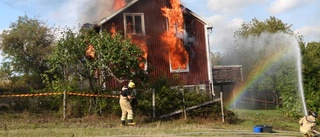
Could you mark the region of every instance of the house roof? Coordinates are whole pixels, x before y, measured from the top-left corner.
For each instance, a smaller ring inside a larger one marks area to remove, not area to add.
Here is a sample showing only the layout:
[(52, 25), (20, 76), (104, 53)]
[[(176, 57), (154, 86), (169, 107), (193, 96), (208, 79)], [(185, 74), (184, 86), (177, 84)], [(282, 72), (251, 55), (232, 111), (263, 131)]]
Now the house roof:
[[(123, 7), (116, 11), (114, 13), (107, 17), (101, 19), (97, 24), (97, 26), (100, 26), (106, 22), (111, 19), (118, 14), (128, 8), (140, 0), (133, 0), (127, 4)], [(210, 26), (211, 27), (212, 25), (201, 17), (195, 13), (191, 11), (191, 10), (187, 8), (183, 5), (182, 4), (180, 5), (188, 11), (188, 13), (189, 13), (198, 19), (206, 25)]]
[(135, 3), (139, 1), (140, 0), (133, 0), (127, 4), (123, 7), (116, 11), (112, 14), (111, 15), (100, 20), (97, 24), (97, 26), (100, 26), (115, 16), (121, 12), (129, 7)]
[[(203, 18), (192, 11), (190, 9), (186, 8), (186, 9), (188, 12), (189, 13), (200, 20), (202, 22), (206, 25), (210, 26), (211, 27), (212, 26), (211, 23), (210, 23), (204, 19)], [(185, 6), (181, 4), (184, 8)]]

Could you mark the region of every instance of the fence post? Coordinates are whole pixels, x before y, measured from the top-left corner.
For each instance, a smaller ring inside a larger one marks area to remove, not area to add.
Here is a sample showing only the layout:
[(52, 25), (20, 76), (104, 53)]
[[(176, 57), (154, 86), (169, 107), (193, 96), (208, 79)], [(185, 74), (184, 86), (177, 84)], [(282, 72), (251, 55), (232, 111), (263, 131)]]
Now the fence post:
[(63, 96), (63, 119), (65, 122), (66, 118), (66, 91), (64, 91)]
[(156, 116), (155, 111), (155, 89), (152, 89), (152, 99), (153, 113), (153, 118), (155, 119)]
[(224, 115), (224, 111), (223, 98), (223, 93), (221, 90), (220, 95), (221, 100), (220, 98), (221, 102), (221, 109), (222, 117), (222, 121), (225, 122)]
[[(236, 98), (235, 93), (235, 88), (237, 85), (237, 83), (233, 84), (232, 88), (233, 86), (232, 95), (232, 99), (236, 100), (234, 99)], [(236, 101), (234, 101), (233, 104), (233, 108), (236, 109), (237, 107)]]
[(186, 111), (185, 107), (186, 109), (185, 104), (185, 92), (183, 88), (179, 89), (182, 91), (183, 101), (183, 107), (184, 119), (187, 120), (187, 115)]

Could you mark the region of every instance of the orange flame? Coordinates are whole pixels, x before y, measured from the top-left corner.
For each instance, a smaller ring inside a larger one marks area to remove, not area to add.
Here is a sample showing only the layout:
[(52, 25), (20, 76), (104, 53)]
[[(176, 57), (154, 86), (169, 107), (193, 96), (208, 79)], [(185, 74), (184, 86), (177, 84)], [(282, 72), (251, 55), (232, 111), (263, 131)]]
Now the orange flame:
[[(91, 44), (90, 43), (86, 50), (86, 58), (90, 60), (93, 59), (95, 59), (95, 50), (93, 45)], [(100, 71), (99, 73), (99, 69), (96, 69), (94, 72), (94, 77), (97, 78), (98, 78)]]
[(96, 58), (95, 57), (95, 49), (94, 48), (91, 44), (87, 47), (86, 52), (86, 57), (92, 59)]
[(171, 6), (172, 4), (172, 9), (166, 7), (162, 8), (163, 14), (163, 16), (167, 17), (168, 21), (168, 31), (166, 32), (161, 35), (161, 40), (165, 43), (163, 44), (168, 45), (170, 61), (172, 69), (186, 69), (187, 67), (188, 62), (189, 58), (188, 54), (184, 47), (182, 39), (178, 38), (176, 34), (183, 34), (184, 32), (184, 28), (183, 30), (184, 23), (182, 10), (180, 6), (180, 0), (170, 0)]
[[(148, 50), (145, 40), (139, 41), (141, 40), (137, 40), (133, 42), (136, 44), (137, 44), (144, 53), (142, 57), (145, 59), (147, 59), (148, 54)], [(143, 62), (142, 61), (139, 65), (142, 70), (146, 69), (145, 68), (145, 65), (147, 65)]]
[[(144, 53), (142, 57), (145, 59), (147, 59), (148, 54), (148, 50), (146, 42), (146, 38), (131, 38), (133, 37), (132, 35), (128, 35), (128, 39), (129, 37), (135, 45), (136, 44)], [(147, 65), (143, 62), (142, 61), (139, 65), (142, 70), (143, 70), (145, 69), (145, 65)]]
[(114, 23), (113, 22), (110, 30), (111, 36), (113, 38), (114, 38), (116, 33), (116, 28)]
[(115, 0), (113, 4), (113, 9), (114, 11), (118, 10), (126, 5), (126, 4), (125, 0)]

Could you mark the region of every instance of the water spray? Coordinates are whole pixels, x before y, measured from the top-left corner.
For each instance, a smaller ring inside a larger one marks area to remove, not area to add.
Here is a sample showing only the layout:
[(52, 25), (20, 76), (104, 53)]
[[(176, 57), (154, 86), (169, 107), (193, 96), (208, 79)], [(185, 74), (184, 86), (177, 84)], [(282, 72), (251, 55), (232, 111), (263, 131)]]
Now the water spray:
[(298, 86), (300, 93), (301, 98), (303, 106), (303, 109), (306, 116), (308, 115), (306, 104), (305, 100), (303, 87), (302, 76), (302, 70), (301, 63), (302, 65), (301, 52), (299, 46), (294, 47), (297, 48), (298, 54), (297, 52), (298, 56), (297, 54), (298, 59), (297, 60), (298, 80)]
[[(245, 53), (250, 55), (247, 59), (245, 63), (249, 66), (256, 62), (259, 63), (258, 67), (253, 67), (249, 74), (247, 79), (241, 84), (235, 88), (234, 93), (234, 99), (226, 104), (231, 105), (245, 94), (245, 92), (250, 90), (250, 88), (255, 86), (263, 76), (267, 74), (269, 76), (277, 74), (275, 73), (271, 73), (278, 70), (277, 66), (282, 64), (284, 62), (291, 61), (290, 64), (292, 64), (296, 69), (297, 74), (295, 76), (297, 81), (295, 86), (298, 94), (300, 95), (304, 113), (306, 115), (308, 114), (304, 95), (302, 75), (301, 54), (299, 44), (297, 40), (294, 36), (288, 34), (282, 33), (277, 33), (273, 34), (269, 33), (263, 33), (258, 36), (250, 36), (244, 39), (239, 39), (237, 45), (242, 47), (244, 51), (250, 51)], [(232, 61), (236, 60), (240, 57), (236, 56), (230, 56), (232, 59)], [(262, 51), (264, 54), (261, 58), (261, 53)]]

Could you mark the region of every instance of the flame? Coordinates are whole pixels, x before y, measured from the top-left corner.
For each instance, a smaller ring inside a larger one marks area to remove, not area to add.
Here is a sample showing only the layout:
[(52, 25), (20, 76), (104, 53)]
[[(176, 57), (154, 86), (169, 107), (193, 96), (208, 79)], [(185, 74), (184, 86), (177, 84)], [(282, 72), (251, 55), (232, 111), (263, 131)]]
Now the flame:
[[(86, 50), (86, 58), (90, 60), (93, 59), (95, 59), (95, 50), (93, 45), (91, 44), (90, 43)], [(97, 78), (99, 78), (97, 77), (101, 74), (100, 73), (99, 69), (95, 69), (94, 73), (94, 77)]]
[(188, 54), (184, 47), (182, 39), (181, 39), (176, 36), (184, 33), (184, 27), (183, 29), (184, 24), (183, 15), (180, 5), (180, 0), (170, 0), (170, 4), (173, 5), (171, 9), (166, 7), (162, 8), (163, 14), (168, 20), (168, 30), (161, 35), (161, 39), (164, 43), (164, 44), (170, 46), (168, 47), (169, 51), (169, 59), (171, 64), (171, 68), (174, 69), (186, 69), (187, 67), (188, 62), (189, 58)]
[(96, 58), (95, 57), (95, 50), (93, 46), (94, 45), (89, 44), (89, 45), (86, 50), (86, 57), (92, 59)]
[(114, 23), (113, 22), (110, 30), (111, 37), (114, 38), (116, 33), (116, 28)]
[[(137, 45), (144, 53), (142, 57), (145, 59), (147, 59), (148, 54), (148, 50), (146, 42), (146, 38), (132, 38), (133, 36), (131, 35), (126, 36), (131, 39), (133, 43)], [(143, 62), (142, 61), (139, 65), (142, 70), (146, 70), (145, 69), (146, 64)]]
[[(135, 40), (134, 43), (137, 44), (144, 53), (142, 57), (145, 59), (147, 59), (148, 54), (148, 50), (145, 40)], [(142, 70), (146, 70), (145, 69), (146, 64), (143, 62), (142, 61), (139, 65)]]
[(118, 10), (126, 5), (126, 4), (125, 0), (115, 0), (113, 4), (113, 9), (114, 11)]
[[(128, 38), (132, 40), (131, 41), (139, 47), (144, 53), (142, 57), (145, 59), (147, 59), (148, 54), (148, 50), (145, 38), (140, 39), (138, 38), (132, 38), (135, 37), (131, 35), (127, 35)], [(114, 38), (116, 33), (117, 33), (115, 24), (113, 22), (112, 25), (110, 29), (111, 37)], [(147, 65), (143, 62), (142, 61), (139, 65), (142, 70), (145, 70), (145, 65)]]

